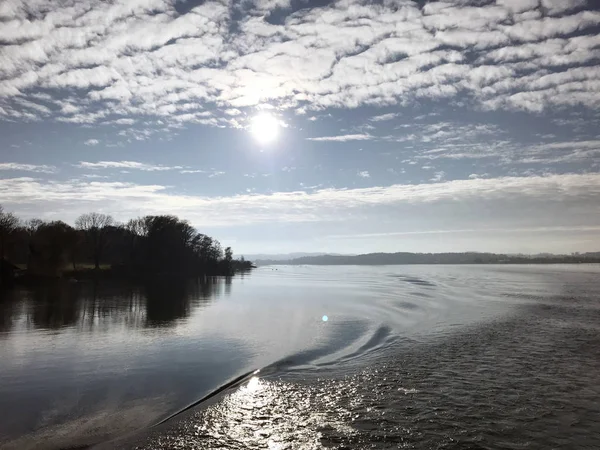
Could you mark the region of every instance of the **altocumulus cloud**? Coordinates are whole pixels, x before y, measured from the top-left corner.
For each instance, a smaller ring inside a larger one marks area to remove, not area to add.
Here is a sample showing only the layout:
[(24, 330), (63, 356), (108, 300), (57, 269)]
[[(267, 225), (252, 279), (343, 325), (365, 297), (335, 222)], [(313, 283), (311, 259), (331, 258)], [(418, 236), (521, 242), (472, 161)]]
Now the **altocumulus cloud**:
[(318, 137), (306, 138), (307, 140), (321, 142), (339, 142), (358, 141), (362, 141), (374, 139), (374, 137), (369, 134), (349, 134), (345, 135), (327, 136)]
[[(20, 121), (53, 120), (70, 123), (103, 123), (131, 127), (136, 115), (156, 118), (166, 128), (184, 123), (199, 123), (216, 126), (239, 126), (238, 110), (266, 103), (301, 113), (331, 107), (348, 108), (402, 104), (413, 100), (458, 98), (482, 109), (539, 111), (550, 108), (577, 107), (597, 108), (600, 103), (600, 70), (595, 63), (600, 56), (597, 34), (600, 13), (583, 0), (461, 0), (429, 3), (395, 0), (372, 2), (345, 0), (314, 8), (305, 7), (288, 15), (291, 1), (249, 1), (217, 0), (201, 2), (185, 13), (173, 0), (53, 1), (4, 0), (0, 5), (0, 113), (0, 117)], [(265, 21), (275, 10), (283, 17), (280, 21)], [(130, 137), (143, 139), (151, 130)], [(385, 115), (373, 120), (392, 120)]]
[(0, 171), (21, 171), (30, 172), (45, 173), (49, 174), (54, 173), (58, 170), (55, 166), (45, 165), (24, 164), (18, 163), (0, 163)]
[(81, 161), (75, 166), (84, 169), (130, 169), (150, 172), (178, 170), (184, 170), (184, 166), (172, 166), (156, 165), (134, 161), (107, 161), (91, 162)]

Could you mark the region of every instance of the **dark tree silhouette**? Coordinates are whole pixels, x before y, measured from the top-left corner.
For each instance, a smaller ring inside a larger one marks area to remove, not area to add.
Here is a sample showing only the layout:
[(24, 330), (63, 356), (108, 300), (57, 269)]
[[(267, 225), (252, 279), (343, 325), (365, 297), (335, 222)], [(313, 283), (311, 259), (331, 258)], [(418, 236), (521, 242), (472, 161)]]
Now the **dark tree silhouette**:
[(50, 276), (55, 276), (60, 275), (68, 263), (74, 264), (74, 253), (77, 243), (77, 231), (69, 225), (61, 221), (37, 224), (37, 229), (32, 233), (29, 245), (30, 253), (28, 263), (28, 270), (32, 273)]
[(4, 211), (3, 207), (0, 204), (0, 260), (2, 260), (6, 257), (6, 253), (8, 242), (12, 234), (16, 231), (19, 224), (18, 218), (13, 214), (9, 212)]
[[(148, 216), (132, 219), (121, 225), (115, 225), (112, 216), (96, 213), (85, 214), (76, 219), (76, 229), (61, 221), (45, 222), (39, 219), (31, 219), (21, 224), (15, 216), (0, 209), (0, 236), (2, 248), (1, 253), (10, 256), (4, 264), (7, 280), (14, 280), (21, 269), (8, 261), (10, 260), (26, 265), (28, 269), (24, 280), (33, 279), (29, 276), (57, 277), (68, 271), (70, 266), (74, 275), (89, 276), (84, 269), (78, 270), (77, 263), (92, 262), (98, 276), (112, 275), (120, 277), (145, 278), (159, 276), (174, 276), (191, 277), (221, 275), (228, 276), (253, 266), (250, 262), (233, 260), (233, 249), (227, 247), (224, 251), (219, 241), (197, 231), (189, 222), (170, 215)], [(99, 271), (101, 263), (106, 263), (111, 270)], [(11, 247), (6, 248), (10, 237)]]
[(106, 236), (108, 227), (114, 224), (114, 219), (109, 215), (93, 212), (92, 213), (84, 214), (77, 218), (75, 222), (76, 227), (84, 232), (85, 239), (90, 244), (95, 269), (100, 269), (100, 261), (107, 242)]
[(149, 270), (154, 272), (161, 271), (176, 272), (181, 274), (192, 273), (213, 275), (218, 271), (219, 262), (222, 258), (222, 250), (218, 241), (197, 232), (187, 221), (181, 220), (174, 216), (146, 216), (144, 220), (147, 231), (145, 238), (145, 249), (146, 263)]
[(233, 259), (233, 252), (231, 247), (227, 247), (225, 250), (225, 254), (224, 261), (228, 263), (231, 263)]
[(44, 225), (44, 221), (38, 218), (34, 218), (26, 221), (23, 226), (24, 230), (26, 231), (29, 236), (33, 236), (40, 226)]
[(143, 239), (148, 235), (148, 223), (144, 218), (140, 217), (141, 218), (131, 219), (123, 226), (127, 239), (129, 254), (129, 262), (130, 266), (136, 265), (140, 254)]

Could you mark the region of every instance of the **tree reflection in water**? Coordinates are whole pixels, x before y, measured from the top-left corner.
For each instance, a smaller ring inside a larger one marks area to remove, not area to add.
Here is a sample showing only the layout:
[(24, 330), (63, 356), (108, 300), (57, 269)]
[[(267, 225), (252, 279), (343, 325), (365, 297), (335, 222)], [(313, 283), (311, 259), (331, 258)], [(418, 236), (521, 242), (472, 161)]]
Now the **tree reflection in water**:
[(192, 309), (206, 306), (211, 303), (213, 299), (221, 295), (223, 286), (227, 281), (222, 279), (210, 277), (202, 280), (178, 280), (170, 282), (148, 282), (144, 287), (146, 310), (146, 323), (147, 327), (169, 326), (181, 319), (189, 317)]
[(20, 288), (0, 293), (0, 333), (12, 332), (17, 328), (55, 330), (74, 328), (78, 331), (107, 331), (117, 326), (132, 329), (167, 327), (176, 325), (178, 321), (188, 318), (194, 310), (207, 306), (218, 297), (231, 294), (231, 278), (209, 277), (203, 279), (187, 280), (156, 280), (136, 285), (121, 283), (75, 283), (61, 282), (24, 289)]
[(28, 317), (28, 322), (33, 324), (35, 328), (41, 328), (54, 330), (63, 328), (73, 326), (77, 323), (79, 312), (77, 297), (76, 292), (67, 284), (63, 283), (59, 283), (48, 286), (43, 289), (36, 289), (31, 292), (33, 306)]
[(9, 332), (13, 328), (13, 324), (15, 320), (15, 317), (18, 313), (19, 308), (18, 307), (19, 292), (12, 290), (0, 290), (0, 338), (2, 338), (3, 334)]

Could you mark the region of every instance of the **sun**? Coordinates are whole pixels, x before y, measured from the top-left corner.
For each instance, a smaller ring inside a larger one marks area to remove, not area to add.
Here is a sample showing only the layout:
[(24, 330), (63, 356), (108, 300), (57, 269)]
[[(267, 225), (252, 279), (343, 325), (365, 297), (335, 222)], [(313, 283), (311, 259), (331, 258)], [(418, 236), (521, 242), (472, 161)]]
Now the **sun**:
[(258, 143), (265, 145), (272, 143), (277, 140), (280, 130), (280, 123), (275, 117), (267, 113), (260, 113), (251, 120), (250, 131)]

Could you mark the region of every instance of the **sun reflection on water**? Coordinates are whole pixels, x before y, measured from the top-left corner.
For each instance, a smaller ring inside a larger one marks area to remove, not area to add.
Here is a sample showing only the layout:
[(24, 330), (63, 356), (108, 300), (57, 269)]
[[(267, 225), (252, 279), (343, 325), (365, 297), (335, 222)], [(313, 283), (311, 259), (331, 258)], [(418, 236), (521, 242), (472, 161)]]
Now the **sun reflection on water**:
[(280, 381), (273, 381), (253, 376), (248, 382), (216, 404), (196, 413), (177, 427), (169, 437), (162, 435), (159, 443), (155, 441), (145, 448), (225, 448), (234, 449), (265, 448), (274, 450), (295, 449), (320, 449), (332, 436), (350, 436), (356, 432), (351, 425), (353, 419), (352, 415), (340, 402), (342, 397), (352, 396), (352, 386), (344, 382), (331, 383), (328, 389), (319, 391), (308, 389), (300, 389), (297, 385)]
[(242, 388), (243, 389), (250, 393), (253, 393), (257, 391), (261, 388), (261, 383), (258, 377), (254, 376), (248, 381), (247, 385)]

